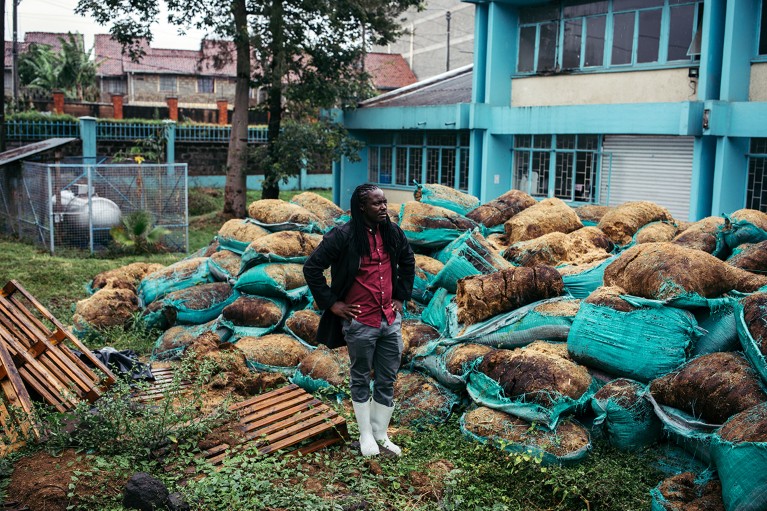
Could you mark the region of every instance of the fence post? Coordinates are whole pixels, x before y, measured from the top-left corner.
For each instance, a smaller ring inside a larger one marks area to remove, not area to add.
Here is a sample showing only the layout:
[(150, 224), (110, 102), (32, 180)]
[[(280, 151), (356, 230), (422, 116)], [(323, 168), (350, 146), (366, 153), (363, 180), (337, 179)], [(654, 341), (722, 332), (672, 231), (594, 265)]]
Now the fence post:
[(96, 126), (96, 118), (92, 117), (80, 117), (80, 136), (82, 143), (82, 151), (83, 163), (96, 163), (97, 149), (97, 142), (96, 137), (97, 133)]
[(176, 127), (176, 122), (172, 120), (164, 120), (165, 127), (166, 147), (166, 160), (167, 164), (171, 165), (175, 163), (175, 149)]

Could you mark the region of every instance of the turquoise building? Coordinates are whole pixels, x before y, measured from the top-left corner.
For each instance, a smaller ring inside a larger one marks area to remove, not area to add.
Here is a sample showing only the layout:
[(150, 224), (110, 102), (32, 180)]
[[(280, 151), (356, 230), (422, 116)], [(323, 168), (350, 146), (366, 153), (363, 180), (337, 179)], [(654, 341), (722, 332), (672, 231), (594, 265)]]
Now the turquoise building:
[(367, 181), (378, 182), (393, 203), (411, 199), (414, 182), (439, 183), (462, 190), (488, 201), (512, 188), (524, 190), (537, 198), (558, 197), (573, 205), (590, 204), (616, 205), (629, 200), (652, 200), (667, 207), (678, 220), (694, 220), (747, 207), (767, 211), (767, 0), (605, 0), (583, 3), (567, 1), (495, 0), (475, 2), (474, 64), (365, 101), (357, 110), (338, 113), (350, 133), (366, 143), (359, 162), (342, 161), (334, 169), (334, 198), (345, 208), (355, 185)]

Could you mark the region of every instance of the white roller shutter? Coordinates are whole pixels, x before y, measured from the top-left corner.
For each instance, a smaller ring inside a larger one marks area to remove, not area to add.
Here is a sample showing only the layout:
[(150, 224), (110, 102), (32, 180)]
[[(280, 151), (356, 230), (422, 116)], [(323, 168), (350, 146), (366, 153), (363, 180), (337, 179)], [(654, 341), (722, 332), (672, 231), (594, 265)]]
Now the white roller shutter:
[[(687, 220), (690, 208), (693, 150), (694, 137), (668, 136), (604, 136), (603, 153), (607, 156), (603, 159), (601, 189), (601, 203), (613, 206), (629, 201), (643, 200), (651, 201), (666, 207), (677, 220)], [(609, 154), (612, 155), (611, 171), (609, 175), (609, 193), (608, 187)]]

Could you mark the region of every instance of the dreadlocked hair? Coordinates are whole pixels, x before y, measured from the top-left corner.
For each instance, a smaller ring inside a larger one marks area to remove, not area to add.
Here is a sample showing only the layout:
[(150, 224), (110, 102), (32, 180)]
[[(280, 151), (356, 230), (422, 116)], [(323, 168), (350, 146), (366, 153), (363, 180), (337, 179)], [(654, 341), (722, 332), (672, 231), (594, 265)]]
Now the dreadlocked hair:
[[(364, 184), (356, 187), (351, 197), (350, 202), (352, 237), (352, 243), (357, 252), (362, 256), (370, 256), (370, 249), (366, 226), (361, 208), (367, 201), (371, 191), (379, 189), (378, 186), (371, 184)], [(395, 250), (396, 237), (395, 232), (388, 215), (386, 220), (378, 224), (378, 228), (382, 238), (384, 247), (389, 254), (393, 254)]]

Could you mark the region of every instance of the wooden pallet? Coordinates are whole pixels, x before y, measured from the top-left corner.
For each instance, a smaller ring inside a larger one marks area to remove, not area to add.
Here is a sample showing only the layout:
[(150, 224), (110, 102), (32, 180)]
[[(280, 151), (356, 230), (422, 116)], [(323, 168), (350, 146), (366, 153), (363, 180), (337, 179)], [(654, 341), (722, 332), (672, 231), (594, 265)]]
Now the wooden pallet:
[[(160, 367), (162, 368), (152, 369), (152, 373), (155, 379), (147, 388), (138, 393), (133, 396), (133, 400), (143, 403), (154, 401), (162, 399), (172, 390), (173, 384), (174, 372), (172, 367)], [(179, 383), (178, 393), (186, 393), (193, 382), (184, 380)]]
[(236, 426), (244, 440), (236, 445), (222, 444), (203, 452), (201, 456), (214, 465), (219, 465), (232, 453), (255, 447), (259, 453), (265, 454), (291, 448), (308, 440), (310, 442), (291, 451), (306, 454), (349, 439), (345, 420), (332, 409), (296, 385), (292, 384), (231, 406), (230, 410), (239, 416)]
[[(110, 370), (104, 365), (43, 306), (16, 281), (11, 279), (0, 291), (0, 386), (4, 393), (7, 404), (16, 409), (29, 413), (32, 409), (31, 393), (35, 393), (45, 402), (62, 412), (72, 408), (84, 399), (93, 402), (116, 380)], [(0, 409), (0, 423), (13, 442), (14, 436), (9, 427), (14, 418), (4, 404)], [(102, 374), (98, 374), (75, 355), (65, 343), (69, 343), (82, 352)], [(22, 429), (32, 428), (37, 434), (33, 424), (23, 424)]]

